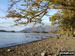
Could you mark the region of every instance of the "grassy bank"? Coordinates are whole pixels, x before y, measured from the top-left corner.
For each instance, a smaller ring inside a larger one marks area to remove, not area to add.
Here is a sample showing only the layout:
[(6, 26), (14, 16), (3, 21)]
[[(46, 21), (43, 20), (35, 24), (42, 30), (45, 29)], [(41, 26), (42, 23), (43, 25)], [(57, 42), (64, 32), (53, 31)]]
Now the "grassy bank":
[(52, 56), (50, 55), (57, 56), (60, 50), (61, 51), (75, 51), (75, 38), (71, 37), (62, 36), (62, 37), (59, 38), (59, 39), (56, 37), (45, 39), (40, 41), (30, 42), (32, 43), (23, 44), (15, 46), (5, 48), (1, 48), (0, 51), (0, 56), (44, 56), (42, 55), (48, 56)]

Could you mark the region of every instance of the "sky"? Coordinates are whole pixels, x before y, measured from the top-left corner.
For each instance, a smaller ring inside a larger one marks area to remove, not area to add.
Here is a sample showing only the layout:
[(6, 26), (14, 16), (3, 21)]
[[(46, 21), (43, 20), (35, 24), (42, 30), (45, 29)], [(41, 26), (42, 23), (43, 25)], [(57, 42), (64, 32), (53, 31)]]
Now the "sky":
[[(26, 26), (16, 26), (10, 27), (15, 23), (13, 21), (15, 20), (12, 18), (7, 19), (1, 18), (0, 19), (0, 30), (8, 30), (8, 31), (12, 30), (19, 31), (26, 28), (34, 26), (33, 25), (33, 23), (31, 23)], [(9, 0), (0, 0), (0, 17), (4, 17), (7, 13), (8, 6), (9, 4)], [(44, 20), (42, 22), (46, 25), (51, 25), (51, 23), (48, 18), (49, 17), (45, 16), (42, 18)], [(48, 12), (51, 16), (52, 15), (58, 11), (59, 10), (52, 10), (52, 9)], [(36, 24), (39, 25), (41, 24)]]

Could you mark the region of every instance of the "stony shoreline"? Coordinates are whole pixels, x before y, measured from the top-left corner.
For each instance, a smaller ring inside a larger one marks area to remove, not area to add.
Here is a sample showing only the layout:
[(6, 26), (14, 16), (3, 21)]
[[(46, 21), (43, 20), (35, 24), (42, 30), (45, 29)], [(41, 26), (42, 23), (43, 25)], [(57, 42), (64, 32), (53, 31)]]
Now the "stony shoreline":
[(56, 56), (58, 56), (58, 53), (61, 51), (75, 51), (75, 38), (71, 37), (62, 36), (58, 39), (57, 37), (54, 37), (42, 40), (38, 41), (36, 41), (25, 44), (18, 45), (10, 47), (2, 48), (0, 48), (0, 56), (53, 56), (51, 55)]

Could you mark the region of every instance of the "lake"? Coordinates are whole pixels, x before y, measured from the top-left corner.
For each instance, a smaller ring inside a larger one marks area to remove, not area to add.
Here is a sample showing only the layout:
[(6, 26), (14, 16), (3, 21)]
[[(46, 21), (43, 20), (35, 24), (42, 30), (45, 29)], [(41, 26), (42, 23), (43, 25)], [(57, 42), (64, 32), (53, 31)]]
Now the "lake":
[(51, 36), (55, 36), (60, 34), (54, 34), (42, 33), (12, 33), (4, 32), (0, 32), (0, 48), (11, 46), (21, 44), (30, 42), (40, 40), (51, 37)]

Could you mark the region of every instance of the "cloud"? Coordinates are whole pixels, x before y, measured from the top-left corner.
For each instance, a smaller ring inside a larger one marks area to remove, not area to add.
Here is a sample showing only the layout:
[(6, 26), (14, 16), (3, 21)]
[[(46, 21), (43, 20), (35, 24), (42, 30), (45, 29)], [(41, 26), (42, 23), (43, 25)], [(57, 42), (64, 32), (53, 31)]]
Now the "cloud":
[(7, 21), (8, 20), (2, 19), (0, 19), (0, 26), (8, 26), (12, 25), (12, 23)]
[(4, 30), (11, 31), (19, 31), (23, 29), (25, 29), (25, 27), (21, 27), (17, 26), (11, 27), (0, 26), (0, 30)]
[[(0, 30), (7, 30), (7, 31), (11, 31), (14, 30), (14, 31), (19, 31), (25, 29), (25, 28), (29, 28), (29, 27), (35, 26), (35, 27), (40, 25), (42, 25), (38, 23), (36, 25), (34, 25), (34, 23), (29, 23), (28, 25), (25, 26), (12, 26), (13, 25), (12, 21), (9, 20), (9, 21), (4, 19), (0, 19)], [(46, 22), (44, 24), (47, 25), (47, 24), (51, 24)], [(12, 26), (12, 27), (11, 26)]]

